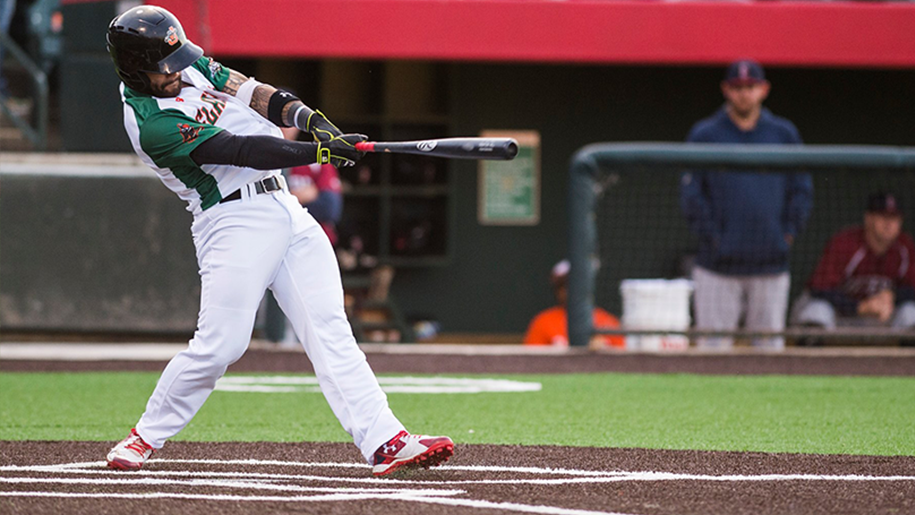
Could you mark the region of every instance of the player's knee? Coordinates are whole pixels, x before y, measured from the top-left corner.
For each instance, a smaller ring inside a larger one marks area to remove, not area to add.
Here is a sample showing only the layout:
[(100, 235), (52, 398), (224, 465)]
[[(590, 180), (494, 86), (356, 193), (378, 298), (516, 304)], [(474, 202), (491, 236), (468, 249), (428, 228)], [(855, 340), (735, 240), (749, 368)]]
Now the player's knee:
[(231, 331), (204, 332), (198, 331), (191, 343), (190, 350), (201, 360), (211, 363), (216, 367), (222, 367), (230, 365), (242, 357), (250, 343), (251, 330), (245, 331)]
[(221, 364), (228, 366), (239, 360), (244, 354), (247, 348), (250, 339), (246, 338), (243, 345), (241, 341), (234, 345), (227, 345), (225, 349), (221, 349), (216, 355), (217, 361)]

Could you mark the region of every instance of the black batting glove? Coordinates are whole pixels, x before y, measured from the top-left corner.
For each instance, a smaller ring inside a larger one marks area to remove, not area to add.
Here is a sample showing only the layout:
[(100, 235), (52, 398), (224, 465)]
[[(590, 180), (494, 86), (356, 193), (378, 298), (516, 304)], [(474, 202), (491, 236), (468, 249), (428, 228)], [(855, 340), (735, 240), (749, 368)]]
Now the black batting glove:
[(313, 135), (317, 141), (326, 142), (343, 135), (342, 131), (335, 126), (321, 111), (317, 110), (311, 113), (308, 117), (305, 124), (305, 129)]
[(319, 141), (317, 145), (317, 162), (321, 164), (331, 164), (338, 168), (352, 166), (363, 157), (365, 153), (355, 148), (356, 143), (362, 142), (367, 140), (367, 136), (359, 134), (343, 134), (334, 137), (326, 141)]
[[(311, 133), (316, 141), (321, 142), (326, 142), (336, 137), (343, 135), (342, 131), (335, 126), (321, 111), (314, 110), (303, 104), (290, 109), (286, 122), (288, 126), (293, 126), (303, 131)], [(300, 102), (296, 98), (295, 102)]]

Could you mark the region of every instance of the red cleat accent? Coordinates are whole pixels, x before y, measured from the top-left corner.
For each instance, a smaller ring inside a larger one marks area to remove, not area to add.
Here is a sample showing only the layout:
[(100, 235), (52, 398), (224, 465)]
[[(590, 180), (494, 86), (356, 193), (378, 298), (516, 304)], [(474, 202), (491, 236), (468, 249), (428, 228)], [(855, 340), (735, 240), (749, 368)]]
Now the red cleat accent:
[(374, 476), (385, 476), (397, 470), (421, 468), (428, 468), (439, 465), (445, 462), (454, 454), (454, 442), (449, 437), (433, 437), (421, 435), (411, 435), (403, 431), (376, 450), (373, 471)]
[(145, 462), (155, 450), (141, 438), (134, 427), (127, 437), (112, 448), (107, 457), (108, 467), (119, 470), (139, 470)]

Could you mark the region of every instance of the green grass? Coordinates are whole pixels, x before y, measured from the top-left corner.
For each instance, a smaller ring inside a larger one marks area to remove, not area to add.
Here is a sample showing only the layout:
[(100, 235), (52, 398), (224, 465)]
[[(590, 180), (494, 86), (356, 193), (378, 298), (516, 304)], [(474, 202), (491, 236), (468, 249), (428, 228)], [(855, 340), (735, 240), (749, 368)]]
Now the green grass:
[[(458, 443), (553, 445), (844, 454), (915, 455), (915, 378), (775, 376), (726, 376), (615, 374), (594, 374), (485, 376), (465, 374), (460, 377), (496, 377), (542, 382), (541, 392), (426, 395), (389, 393), (390, 406), (410, 430), (451, 435)], [(158, 373), (0, 373), (0, 440), (118, 440), (137, 421), (157, 380)], [(176, 439), (194, 441), (350, 441), (319, 393), (240, 393), (216, 391), (190, 425)]]

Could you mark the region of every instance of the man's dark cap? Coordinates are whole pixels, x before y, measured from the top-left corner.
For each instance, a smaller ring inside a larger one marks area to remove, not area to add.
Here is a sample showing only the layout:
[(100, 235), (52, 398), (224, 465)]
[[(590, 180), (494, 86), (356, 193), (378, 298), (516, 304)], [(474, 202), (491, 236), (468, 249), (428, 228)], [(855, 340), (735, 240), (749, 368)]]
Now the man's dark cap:
[(725, 82), (732, 85), (753, 84), (765, 82), (765, 73), (762, 67), (758, 62), (751, 60), (741, 60), (731, 63), (725, 72)]
[(902, 215), (902, 209), (897, 197), (890, 193), (880, 192), (872, 195), (868, 198), (867, 208), (867, 212), (872, 213), (878, 213), (894, 215)]

